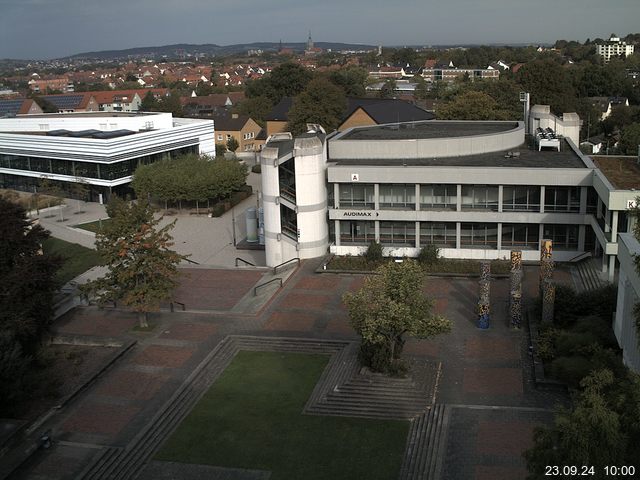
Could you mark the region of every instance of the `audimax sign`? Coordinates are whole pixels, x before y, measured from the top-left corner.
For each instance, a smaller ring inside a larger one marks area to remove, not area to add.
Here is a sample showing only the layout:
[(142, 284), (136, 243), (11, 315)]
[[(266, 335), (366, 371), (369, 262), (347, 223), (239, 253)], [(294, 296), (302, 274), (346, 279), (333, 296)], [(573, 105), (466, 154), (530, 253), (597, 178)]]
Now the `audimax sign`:
[(347, 211), (343, 213), (344, 218), (345, 217), (375, 217), (379, 216), (379, 212), (363, 211)]

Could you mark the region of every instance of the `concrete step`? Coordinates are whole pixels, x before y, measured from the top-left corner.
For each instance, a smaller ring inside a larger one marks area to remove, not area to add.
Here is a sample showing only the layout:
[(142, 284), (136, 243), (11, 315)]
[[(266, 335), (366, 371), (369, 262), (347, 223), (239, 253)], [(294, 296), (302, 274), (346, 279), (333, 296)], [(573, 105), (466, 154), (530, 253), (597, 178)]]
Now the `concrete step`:
[(399, 478), (401, 480), (438, 480), (441, 475), (444, 455), (446, 454), (446, 440), (451, 407), (441, 404), (436, 404), (427, 412), (414, 420), (408, 436), (406, 452)]

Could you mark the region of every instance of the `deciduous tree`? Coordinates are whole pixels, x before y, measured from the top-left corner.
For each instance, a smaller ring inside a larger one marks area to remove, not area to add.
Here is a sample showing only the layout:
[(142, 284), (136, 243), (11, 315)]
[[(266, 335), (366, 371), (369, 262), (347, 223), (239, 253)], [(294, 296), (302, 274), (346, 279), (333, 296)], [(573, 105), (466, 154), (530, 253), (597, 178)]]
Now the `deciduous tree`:
[(91, 282), (85, 286), (85, 292), (97, 299), (100, 303), (120, 301), (138, 314), (140, 328), (148, 327), (148, 313), (159, 310), (161, 302), (169, 300), (177, 284), (178, 270), (177, 266), (186, 257), (177, 253), (171, 249), (173, 245), (170, 231), (175, 226), (175, 221), (159, 229), (159, 219), (155, 218), (152, 210), (147, 202), (130, 203), (113, 196), (106, 210), (111, 219), (96, 236), (96, 247), (108, 269), (105, 276)]
[(288, 114), (289, 121), (288, 125), (288, 129), (295, 135), (305, 132), (307, 123), (316, 123), (322, 125), (327, 132), (335, 130), (339, 125), (346, 109), (346, 98), (342, 89), (336, 86), (324, 78), (318, 78), (311, 81), (303, 92), (294, 99), (293, 105)]
[(417, 338), (427, 338), (450, 331), (451, 325), (450, 321), (433, 312), (433, 302), (425, 297), (422, 291), (424, 272), (414, 260), (406, 260), (401, 263), (388, 263), (378, 268), (377, 275), (366, 278), (363, 288), (354, 293), (346, 293), (342, 298), (348, 309), (352, 327), (363, 338), (359, 357), (364, 364), (378, 371), (388, 371), (397, 369), (405, 340), (405, 334)]

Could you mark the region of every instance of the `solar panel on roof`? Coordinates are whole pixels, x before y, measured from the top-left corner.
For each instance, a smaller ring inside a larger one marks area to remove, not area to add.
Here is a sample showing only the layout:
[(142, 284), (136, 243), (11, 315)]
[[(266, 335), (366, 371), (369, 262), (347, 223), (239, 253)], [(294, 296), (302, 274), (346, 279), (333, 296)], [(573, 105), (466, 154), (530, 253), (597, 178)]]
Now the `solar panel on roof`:
[(58, 130), (54, 130), (47, 132), (48, 137), (49, 136), (68, 136), (71, 132), (71, 131), (64, 129), (56, 129)]
[(92, 138), (101, 139), (107, 139), (116, 138), (128, 135), (135, 133), (135, 132), (128, 130), (124, 129), (120, 129), (120, 130), (101, 132), (92, 135)]
[(93, 129), (89, 129), (87, 130), (72, 132), (68, 136), (75, 137), (90, 137), (98, 133), (102, 133), (98, 130)]
[(48, 101), (55, 105), (59, 109), (63, 110), (70, 109), (74, 109), (78, 107), (83, 99), (83, 95), (68, 95), (64, 96), (47, 96), (43, 97)]
[(0, 103), (0, 115), (4, 116), (5, 115), (13, 115), (17, 114), (21, 107), (24, 100), (2, 100)]

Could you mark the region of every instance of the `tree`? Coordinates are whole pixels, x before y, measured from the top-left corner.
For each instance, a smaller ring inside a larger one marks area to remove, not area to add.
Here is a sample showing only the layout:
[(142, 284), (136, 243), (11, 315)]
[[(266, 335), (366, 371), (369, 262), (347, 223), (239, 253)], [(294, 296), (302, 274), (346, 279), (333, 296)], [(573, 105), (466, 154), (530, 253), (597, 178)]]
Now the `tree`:
[(179, 94), (176, 90), (172, 90), (169, 95), (163, 98), (159, 103), (158, 111), (172, 113), (173, 117), (182, 117), (182, 107)]
[(621, 153), (628, 155), (638, 155), (640, 146), (640, 123), (634, 123), (623, 128), (622, 131), (619, 146)]
[(243, 115), (247, 115), (259, 124), (264, 127), (265, 123), (264, 119), (270, 112), (273, 107), (273, 105), (267, 96), (258, 96), (257, 97), (247, 98), (237, 105), (234, 109), (235, 112)]
[(142, 100), (139, 109), (141, 111), (159, 111), (159, 102), (151, 91), (148, 91)]
[(395, 79), (391, 78), (385, 81), (381, 88), (379, 92), (379, 98), (392, 98), (396, 95), (397, 91), (397, 84)]
[[(595, 371), (580, 382), (583, 389), (572, 410), (562, 410), (557, 413), (553, 427), (537, 429), (534, 435), (534, 447), (524, 454), (532, 478), (544, 478), (546, 465), (585, 465), (594, 466), (598, 475), (594, 478), (604, 478), (604, 467), (608, 465), (622, 465), (637, 461), (637, 457), (630, 452), (638, 447), (628, 445), (627, 425), (622, 422), (620, 412), (616, 411), (613, 400), (620, 402), (620, 394), (609, 395), (616, 389), (614, 375), (610, 370), (604, 369)], [(637, 400), (638, 386), (637, 381), (627, 388), (626, 396), (632, 390), (636, 390), (635, 396)], [(639, 415), (637, 405), (632, 414)], [(620, 405), (629, 406), (624, 399)], [(637, 426), (638, 420), (637, 416), (635, 422)]]
[(367, 70), (358, 66), (349, 66), (333, 72), (329, 76), (330, 81), (343, 89), (346, 95), (350, 97), (364, 97), (366, 94), (366, 84), (368, 76)]
[(311, 81), (303, 92), (295, 98), (291, 109), (288, 114), (289, 121), (287, 129), (295, 135), (305, 132), (307, 123), (316, 123), (322, 125), (327, 132), (335, 130), (340, 124), (346, 108), (346, 98), (342, 89), (336, 86), (324, 78), (318, 78)]
[(226, 154), (227, 149), (226, 145), (222, 143), (216, 143), (215, 148), (215, 156), (218, 157), (224, 156), (225, 152)]
[(542, 59), (530, 62), (524, 65), (516, 74), (516, 79), (524, 89), (526, 91), (531, 93), (531, 101), (532, 105), (537, 104), (549, 105), (553, 113), (558, 114), (575, 111), (575, 101), (576, 97), (574, 89), (566, 69), (561, 66), (558, 62), (551, 59)]
[(433, 302), (427, 299), (422, 292), (424, 273), (419, 265), (414, 260), (406, 260), (401, 263), (388, 263), (378, 268), (377, 275), (368, 277), (360, 290), (354, 293), (346, 293), (342, 298), (349, 312), (350, 322), (355, 331), (362, 337), (362, 344), (360, 348), (360, 359), (363, 364), (377, 371), (393, 371), (402, 365), (399, 361), (405, 341), (404, 336), (409, 335), (416, 338), (428, 338), (438, 334), (448, 332), (451, 327), (450, 321), (433, 313)]
[(227, 141), (226, 146), (227, 150), (232, 151), (234, 154), (239, 147), (239, 143), (237, 139), (235, 137), (231, 136)]
[(58, 286), (55, 278), (55, 274), (60, 265), (60, 259), (41, 253), (42, 244), (50, 235), (39, 225), (35, 224), (27, 218), (25, 210), (19, 205), (0, 197), (0, 277), (0, 332), (7, 332), (19, 344), (21, 351), (31, 356), (36, 350), (53, 314), (53, 297)]
[(438, 119), (451, 120), (504, 120), (508, 119), (508, 113), (500, 109), (496, 101), (490, 96), (484, 93), (476, 91), (468, 91), (459, 95), (452, 101), (439, 106), (437, 112)]
[(175, 224), (175, 220), (164, 227), (158, 228), (160, 220), (154, 217), (153, 211), (147, 202), (126, 202), (114, 196), (106, 208), (111, 221), (96, 235), (96, 248), (108, 269), (106, 276), (90, 282), (84, 288), (85, 293), (93, 296), (101, 303), (120, 301), (137, 313), (141, 329), (148, 326), (148, 313), (159, 309), (160, 303), (170, 299), (173, 291), (177, 285), (178, 270), (177, 266), (185, 257), (170, 249), (173, 245), (170, 233)]

